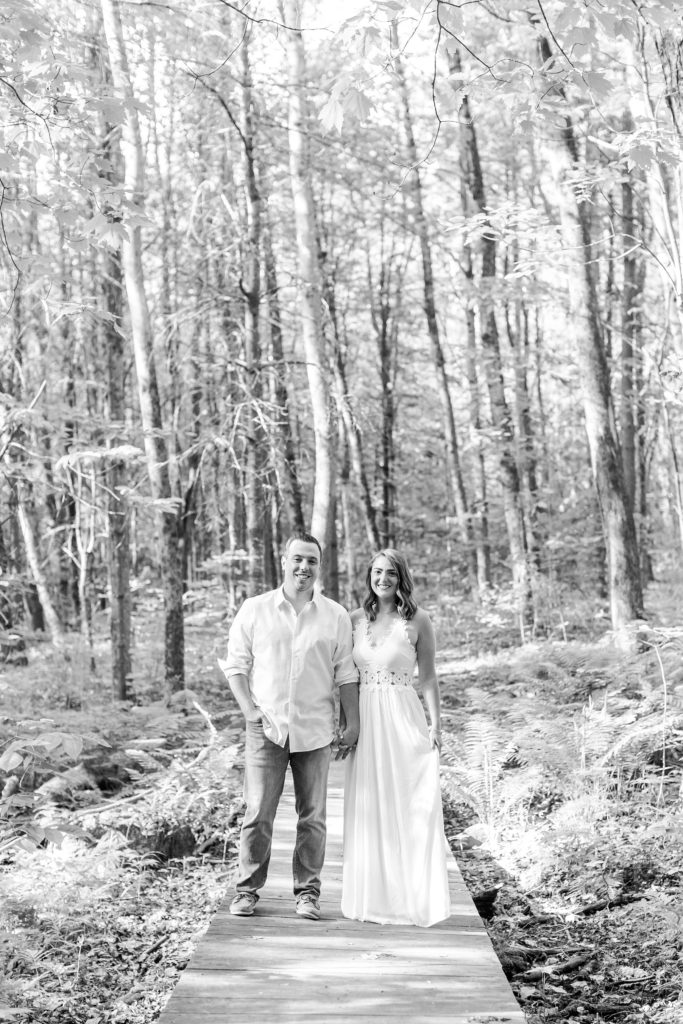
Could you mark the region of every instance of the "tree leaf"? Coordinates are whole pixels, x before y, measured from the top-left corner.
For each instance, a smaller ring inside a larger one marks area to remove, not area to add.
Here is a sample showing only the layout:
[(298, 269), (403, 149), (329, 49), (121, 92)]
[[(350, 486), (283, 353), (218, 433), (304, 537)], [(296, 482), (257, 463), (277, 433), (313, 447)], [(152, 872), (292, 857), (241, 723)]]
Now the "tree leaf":
[(7, 749), (0, 758), (0, 770), (9, 773), (23, 764), (24, 757), (15, 750)]
[(73, 758), (77, 758), (83, 750), (83, 737), (79, 735), (75, 735), (63, 734), (62, 746), (67, 755)]
[(57, 828), (45, 826), (47, 827), (43, 827), (44, 838), (49, 842), (58, 847), (61, 846), (65, 837), (65, 833)]
[(322, 108), (318, 116), (326, 132), (336, 129), (340, 134), (342, 129), (344, 114), (344, 106), (334, 96), (330, 96)]
[(357, 88), (353, 87), (349, 91), (345, 99), (344, 106), (344, 110), (347, 111), (358, 120), (362, 121), (368, 116), (372, 109), (373, 105), (368, 96), (363, 92)]
[(596, 99), (603, 99), (611, 92), (612, 86), (610, 82), (602, 72), (586, 71), (583, 74), (583, 78), (590, 91)]
[(626, 150), (627, 166), (631, 168), (635, 167), (647, 170), (652, 164), (654, 157), (651, 147), (645, 144), (636, 144)]

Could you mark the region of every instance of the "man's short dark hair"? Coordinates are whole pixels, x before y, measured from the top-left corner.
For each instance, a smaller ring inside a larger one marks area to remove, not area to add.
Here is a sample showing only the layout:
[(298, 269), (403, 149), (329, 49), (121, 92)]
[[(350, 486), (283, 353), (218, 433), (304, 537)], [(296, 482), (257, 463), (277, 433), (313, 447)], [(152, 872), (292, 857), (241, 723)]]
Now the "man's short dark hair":
[(292, 533), (287, 540), (284, 549), (285, 554), (287, 553), (291, 545), (295, 541), (299, 541), (316, 545), (319, 551), (321, 560), (322, 560), (322, 548), (317, 538), (313, 535), (305, 531), (297, 530)]

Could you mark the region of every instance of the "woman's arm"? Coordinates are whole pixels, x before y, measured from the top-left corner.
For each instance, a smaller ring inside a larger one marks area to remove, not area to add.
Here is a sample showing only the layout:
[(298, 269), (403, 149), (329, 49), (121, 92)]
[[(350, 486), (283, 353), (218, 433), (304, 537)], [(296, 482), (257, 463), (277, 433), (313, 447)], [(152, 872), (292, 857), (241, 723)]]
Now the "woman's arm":
[(414, 620), (418, 631), (416, 645), (419, 682), (427, 708), (430, 722), (430, 739), (433, 747), (441, 749), (441, 727), (440, 694), (435, 665), (436, 643), (434, 630), (429, 616), (422, 609), (418, 609)]

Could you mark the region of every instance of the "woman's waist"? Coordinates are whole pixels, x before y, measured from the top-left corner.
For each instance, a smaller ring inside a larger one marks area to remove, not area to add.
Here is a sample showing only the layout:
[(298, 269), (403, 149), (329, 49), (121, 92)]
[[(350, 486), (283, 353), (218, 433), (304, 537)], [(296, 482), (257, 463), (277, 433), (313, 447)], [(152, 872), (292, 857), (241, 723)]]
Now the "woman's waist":
[(410, 670), (398, 668), (392, 669), (369, 666), (359, 666), (360, 686), (403, 687), (412, 687), (414, 679), (414, 672)]

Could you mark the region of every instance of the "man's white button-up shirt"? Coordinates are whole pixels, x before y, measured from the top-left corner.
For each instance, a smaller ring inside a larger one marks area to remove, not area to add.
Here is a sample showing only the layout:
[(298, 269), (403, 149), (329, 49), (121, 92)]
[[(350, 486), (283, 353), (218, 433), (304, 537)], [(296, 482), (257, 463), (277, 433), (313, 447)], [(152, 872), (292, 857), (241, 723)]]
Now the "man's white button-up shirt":
[(339, 686), (358, 682), (358, 674), (352, 659), (352, 629), (349, 615), (340, 605), (316, 591), (298, 615), (281, 588), (245, 600), (236, 614), (229, 632), (227, 659), (218, 662), (226, 676), (246, 675), (253, 701), (264, 717), (264, 730), (267, 737), (283, 747), (288, 739), (291, 752), (317, 749), (331, 742), (335, 731), (335, 691)]

